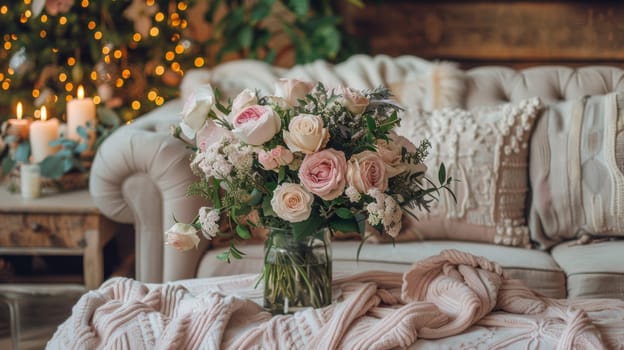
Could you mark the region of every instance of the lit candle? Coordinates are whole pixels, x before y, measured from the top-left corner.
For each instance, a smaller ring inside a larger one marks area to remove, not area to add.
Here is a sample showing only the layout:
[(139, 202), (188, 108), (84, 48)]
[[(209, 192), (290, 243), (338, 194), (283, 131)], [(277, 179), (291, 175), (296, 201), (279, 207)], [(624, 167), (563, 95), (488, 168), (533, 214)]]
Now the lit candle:
[(30, 140), (32, 159), (32, 163), (39, 163), (49, 155), (55, 154), (59, 147), (57, 146), (50, 146), (49, 142), (58, 139), (58, 132), (59, 124), (58, 119), (52, 118), (48, 120), (46, 107), (44, 105), (41, 109), (41, 120), (36, 120), (31, 123), (30, 128)]
[(89, 147), (90, 149), (95, 140), (96, 112), (96, 108), (93, 99), (84, 97), (84, 88), (80, 85), (77, 92), (77, 99), (70, 100), (67, 104), (67, 131), (66, 138), (77, 141), (83, 141), (82, 137), (79, 135), (77, 130), (79, 126), (81, 126), (88, 130), (89, 138)]
[(29, 131), (29, 121), (26, 119), (22, 119), (23, 115), (23, 110), (22, 103), (18, 102), (16, 109), (16, 118), (9, 119), (9, 125), (16, 130), (16, 134), (23, 139), (27, 139)]

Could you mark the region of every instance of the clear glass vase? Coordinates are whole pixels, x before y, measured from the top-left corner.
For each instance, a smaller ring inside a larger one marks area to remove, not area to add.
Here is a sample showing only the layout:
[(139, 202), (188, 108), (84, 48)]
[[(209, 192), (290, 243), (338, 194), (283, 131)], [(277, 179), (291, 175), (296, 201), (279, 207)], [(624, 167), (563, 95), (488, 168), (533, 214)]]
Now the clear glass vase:
[(332, 274), (331, 241), (329, 230), (323, 229), (299, 241), (294, 239), (293, 233), (287, 230), (273, 228), (265, 247), (265, 255), (263, 276), (264, 280), (264, 308), (274, 314), (289, 314), (308, 307), (319, 308), (330, 304), (332, 297)]

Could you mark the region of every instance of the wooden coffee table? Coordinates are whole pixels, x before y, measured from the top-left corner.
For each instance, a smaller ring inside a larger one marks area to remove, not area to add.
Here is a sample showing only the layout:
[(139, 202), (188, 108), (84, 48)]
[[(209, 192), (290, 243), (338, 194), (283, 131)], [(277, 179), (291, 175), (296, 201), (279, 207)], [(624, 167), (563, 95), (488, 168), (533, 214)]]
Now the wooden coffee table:
[[(19, 193), (10, 193), (5, 186), (0, 186), (0, 255), (71, 255), (83, 257), (83, 285), (88, 289), (95, 289), (101, 284), (104, 278), (103, 248), (116, 233), (116, 224), (100, 214), (93, 202), (87, 190), (45, 195), (35, 199), (23, 199)], [(42, 281), (50, 284), (50, 279)]]

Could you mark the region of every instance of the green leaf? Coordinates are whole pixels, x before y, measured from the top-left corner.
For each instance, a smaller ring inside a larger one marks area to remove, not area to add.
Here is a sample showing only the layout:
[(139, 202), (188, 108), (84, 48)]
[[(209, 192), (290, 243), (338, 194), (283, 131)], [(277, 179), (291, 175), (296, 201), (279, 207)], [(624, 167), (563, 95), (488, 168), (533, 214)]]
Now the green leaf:
[(241, 225), (237, 225), (236, 227), (236, 231), (239, 237), (243, 239), (249, 239), (252, 237), (251, 234), (250, 230), (246, 227)]
[(302, 222), (294, 223), (292, 225), (294, 238), (299, 241), (308, 236), (313, 235), (316, 231), (321, 225), (322, 221), (316, 212), (317, 211), (313, 211), (309, 218)]
[(97, 118), (100, 124), (103, 124), (108, 126), (115, 127), (119, 126), (121, 122), (121, 119), (118, 114), (113, 111), (112, 109), (104, 107), (99, 107), (97, 111)]
[(239, 33), (238, 38), (241, 47), (247, 49), (251, 46), (253, 39), (253, 29), (247, 26), (242, 28), (241, 29)]
[(254, 188), (252, 191), (250, 198), (247, 203), (250, 206), (254, 206), (259, 205), (263, 198), (262, 193), (257, 189)]
[(272, 7), (274, 3), (274, 0), (261, 0), (252, 8), (250, 18), (253, 25), (256, 22), (260, 21), (269, 16)]
[(444, 184), (446, 179), (446, 169), (444, 164), (443, 161), (440, 165), (440, 166), (438, 174), (438, 179), (440, 184)]
[(336, 211), (336, 215), (341, 218), (344, 219), (350, 219), (354, 217), (353, 213), (348, 209), (346, 208), (338, 208)]
[(88, 140), (89, 139), (89, 135), (86, 128), (82, 126), (78, 126), (77, 128), (77, 132), (84, 140)]
[(348, 219), (332, 218), (329, 222), (330, 226), (334, 229), (338, 231), (347, 233), (352, 232), (359, 232), (359, 229), (357, 221), (353, 219)]
[(44, 177), (58, 179), (65, 173), (64, 168), (64, 163), (63, 158), (56, 155), (52, 155), (54, 156), (49, 156), (39, 163), (40, 167), (41, 175)]
[(271, 216), (275, 217), (276, 215), (277, 214), (273, 211), (270, 201), (271, 203), (271, 199), (270, 196), (265, 196), (263, 200), (262, 207), (263, 215), (266, 216)]
[(219, 253), (216, 257), (218, 260), (225, 261), (229, 263), (231, 262), (230, 257), (230, 250)]
[(366, 118), (367, 126), (369, 130), (369, 131), (374, 132), (376, 129), (376, 124), (374, 119), (369, 115), (367, 115)]
[(18, 146), (15, 153), (15, 160), (18, 162), (28, 162), (28, 161), (30, 154), (30, 144), (27, 142), (23, 142), (18, 145)]
[(75, 151), (77, 153), (82, 153), (87, 150), (88, 146), (88, 144), (86, 143), (81, 143), (76, 146)]
[(7, 156), (8, 157), (3, 158), (2, 161), (1, 165), (2, 171), (3, 174), (7, 174), (11, 172), (15, 167), (17, 163), (16, 161)]
[(74, 169), (74, 163), (75, 165), (74, 159), (70, 158), (65, 158), (63, 161), (63, 172), (66, 173), (73, 169)]
[(289, 9), (290, 9), (297, 15), (301, 17), (305, 16), (308, 13), (309, 9), (309, 1), (307, 0), (291, 0), (286, 4)]

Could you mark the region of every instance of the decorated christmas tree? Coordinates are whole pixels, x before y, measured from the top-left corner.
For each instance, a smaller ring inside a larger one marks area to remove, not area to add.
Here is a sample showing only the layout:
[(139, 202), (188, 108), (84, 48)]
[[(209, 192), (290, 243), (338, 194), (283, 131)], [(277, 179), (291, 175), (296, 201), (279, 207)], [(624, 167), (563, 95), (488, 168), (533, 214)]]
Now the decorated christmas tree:
[[(178, 85), (186, 70), (212, 66), (225, 59), (246, 57), (263, 59), (276, 64), (308, 62), (318, 58), (340, 59), (353, 52), (345, 49), (348, 43), (340, 29), (340, 20), (331, 1), (291, 0), (287, 1), (265, 0), (249, 1), (185, 0), (21, 0), (17, 1), (0, 1), (0, 26), (2, 35), (0, 53), (0, 122), (15, 113), (16, 104), (22, 101), (25, 115), (33, 115), (35, 110), (45, 105), (50, 113), (64, 119), (66, 102), (75, 97), (79, 85), (83, 85), (88, 95), (93, 97), (100, 113), (113, 112), (125, 121), (129, 121), (178, 95)], [(348, 0), (352, 4), (361, 5), (360, 0)]]

